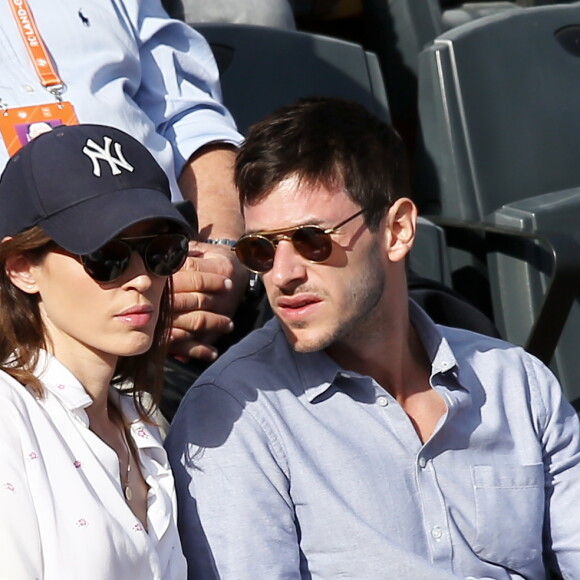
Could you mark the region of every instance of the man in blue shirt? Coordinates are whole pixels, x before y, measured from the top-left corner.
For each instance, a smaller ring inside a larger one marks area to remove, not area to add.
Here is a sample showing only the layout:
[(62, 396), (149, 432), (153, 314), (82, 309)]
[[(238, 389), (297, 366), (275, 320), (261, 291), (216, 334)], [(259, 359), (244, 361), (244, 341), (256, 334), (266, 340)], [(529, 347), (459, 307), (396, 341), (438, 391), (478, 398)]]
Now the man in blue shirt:
[(235, 251), (244, 265), (261, 274), (275, 318), (232, 348), (202, 376), (186, 396), (173, 422), (167, 444), (177, 484), (182, 540), (192, 578), (281, 579), (384, 578), (544, 579), (546, 561), (566, 578), (580, 578), (580, 426), (550, 370), (519, 347), (464, 330), (438, 326), (407, 296), (405, 263), (415, 236), (416, 208), (410, 199), (402, 143), (391, 129), (355, 103), (314, 97), (286, 107), (254, 126), (237, 157), (235, 176), (244, 210), (247, 233), (238, 240)]

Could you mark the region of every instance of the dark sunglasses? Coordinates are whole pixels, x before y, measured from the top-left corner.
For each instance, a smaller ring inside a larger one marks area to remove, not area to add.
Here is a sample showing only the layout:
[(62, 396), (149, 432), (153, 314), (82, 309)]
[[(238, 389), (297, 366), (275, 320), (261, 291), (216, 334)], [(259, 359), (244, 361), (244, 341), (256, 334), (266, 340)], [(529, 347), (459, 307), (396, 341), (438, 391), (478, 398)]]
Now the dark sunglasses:
[(286, 229), (246, 234), (240, 238), (232, 249), (236, 254), (240, 262), (251, 271), (258, 273), (265, 273), (272, 269), (276, 250), (280, 241), (287, 240), (291, 242), (295, 250), (303, 257), (309, 261), (317, 263), (323, 262), (329, 258), (332, 252), (332, 241), (331, 234), (335, 233), (339, 228), (362, 214), (365, 210), (361, 210), (335, 226), (327, 229), (314, 225), (303, 225)]
[(177, 234), (166, 233), (161, 234), (132, 237), (116, 238), (108, 242), (94, 252), (79, 256), (80, 261), (86, 271), (95, 281), (103, 283), (116, 281), (126, 271), (130, 264), (132, 251), (138, 252), (142, 259), (146, 268), (150, 273), (160, 276), (170, 276), (178, 271), (183, 265), (188, 255), (188, 237), (183, 234)]

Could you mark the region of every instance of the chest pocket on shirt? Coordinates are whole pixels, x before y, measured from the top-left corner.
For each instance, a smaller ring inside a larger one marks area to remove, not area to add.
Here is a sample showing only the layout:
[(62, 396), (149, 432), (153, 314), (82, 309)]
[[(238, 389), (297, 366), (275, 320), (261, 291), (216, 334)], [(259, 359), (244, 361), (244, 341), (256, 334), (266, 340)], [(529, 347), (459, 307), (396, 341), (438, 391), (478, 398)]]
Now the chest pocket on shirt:
[(516, 570), (530, 564), (540, 558), (542, 553), (542, 535), (545, 497), (544, 492), (544, 464), (487, 466), (486, 465), (472, 466), (472, 476), (476, 505), (476, 539), (472, 549), (482, 559), (503, 565)]

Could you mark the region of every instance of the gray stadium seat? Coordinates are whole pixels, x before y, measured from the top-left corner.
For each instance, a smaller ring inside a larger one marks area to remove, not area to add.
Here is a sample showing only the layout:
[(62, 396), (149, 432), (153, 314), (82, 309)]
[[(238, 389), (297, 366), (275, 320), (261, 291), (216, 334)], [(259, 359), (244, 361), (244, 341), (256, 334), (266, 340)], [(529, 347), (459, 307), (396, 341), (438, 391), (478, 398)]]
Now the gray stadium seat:
[(431, 279), (447, 286), (451, 286), (451, 279), (447, 253), (447, 247), (444, 230), (430, 221), (419, 216), (416, 237), (409, 259), (409, 267), (415, 272), (420, 273), (423, 277)]
[[(471, 230), (482, 259), (471, 265), (486, 262), (491, 287), (496, 325), (507, 339), (520, 344), (532, 343), (535, 352), (550, 361), (551, 353), (541, 342), (552, 343), (562, 332), (552, 363), (570, 399), (580, 396), (580, 365), (576, 354), (580, 346), (580, 308), (578, 301), (580, 245), (580, 165), (576, 148), (580, 129), (580, 3), (513, 11), (482, 19), (444, 33), (419, 55), (419, 106), (422, 144), (417, 162), (417, 197), (424, 211), (457, 223), (478, 222)], [(548, 309), (559, 322), (548, 331), (537, 331), (532, 341), (529, 333), (545, 304), (549, 276), (557, 271), (556, 290)], [(489, 245), (489, 237), (497, 226), (512, 232), (514, 237), (505, 236)], [(463, 264), (455, 258), (451, 267), (458, 272)], [(558, 240), (555, 247), (545, 240), (550, 237)], [(530, 242), (530, 234), (543, 241)]]
[(364, 0), (364, 7), (370, 33), (369, 47), (378, 54), (388, 89), (391, 112), (394, 119), (403, 121), (416, 117), (416, 109), (418, 54), (438, 36), (453, 27), (463, 23), (495, 12), (518, 8), (517, 3), (506, 1), (484, 2), (445, 2), (441, 0)]
[(233, 115), (241, 131), (245, 132), (250, 125), (278, 107), (292, 102), (301, 97), (318, 95), (340, 97), (358, 101), (386, 121), (390, 120), (387, 98), (377, 57), (357, 44), (337, 39), (309, 33), (239, 24), (217, 24), (202, 23), (191, 25), (205, 36), (213, 50), (220, 70), (224, 102)]

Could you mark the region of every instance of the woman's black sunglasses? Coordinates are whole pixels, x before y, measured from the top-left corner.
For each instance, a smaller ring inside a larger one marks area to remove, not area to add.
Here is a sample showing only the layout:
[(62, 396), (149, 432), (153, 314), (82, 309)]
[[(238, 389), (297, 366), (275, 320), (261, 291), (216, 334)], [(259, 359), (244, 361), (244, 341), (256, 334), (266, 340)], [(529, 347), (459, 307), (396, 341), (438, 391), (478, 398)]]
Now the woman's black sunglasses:
[(272, 269), (277, 246), (281, 240), (290, 240), (296, 250), (303, 258), (316, 263), (323, 262), (329, 258), (332, 252), (332, 241), (331, 234), (335, 233), (339, 228), (362, 214), (365, 210), (361, 210), (335, 226), (327, 229), (314, 225), (303, 225), (291, 228), (271, 231), (246, 234), (240, 238), (232, 249), (236, 254), (240, 262), (247, 268), (253, 272), (264, 273)]
[(132, 237), (116, 238), (108, 242), (94, 252), (78, 256), (86, 272), (96, 281), (102, 283), (113, 282), (122, 276), (129, 266), (132, 252), (137, 251), (142, 259), (146, 268), (150, 273), (160, 276), (170, 276), (178, 271), (183, 265), (188, 255), (188, 238), (185, 234), (173, 233), (160, 234)]

